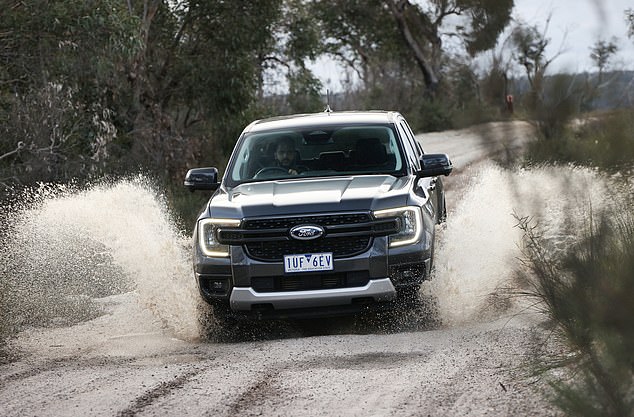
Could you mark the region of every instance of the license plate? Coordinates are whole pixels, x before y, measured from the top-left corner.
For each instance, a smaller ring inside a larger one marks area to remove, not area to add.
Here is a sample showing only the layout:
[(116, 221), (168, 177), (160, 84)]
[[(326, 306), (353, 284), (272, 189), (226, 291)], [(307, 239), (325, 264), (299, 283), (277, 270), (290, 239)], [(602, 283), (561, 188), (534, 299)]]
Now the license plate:
[(284, 269), (286, 273), (320, 271), (324, 271), (333, 270), (333, 258), (332, 253), (315, 253), (313, 254), (307, 254), (285, 255), (284, 258)]

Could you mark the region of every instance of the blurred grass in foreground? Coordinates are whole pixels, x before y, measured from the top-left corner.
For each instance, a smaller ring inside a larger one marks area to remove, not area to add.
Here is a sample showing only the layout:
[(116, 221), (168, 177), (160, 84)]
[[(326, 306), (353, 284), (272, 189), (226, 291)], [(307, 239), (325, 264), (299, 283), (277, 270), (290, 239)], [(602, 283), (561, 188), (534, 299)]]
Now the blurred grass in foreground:
[(551, 382), (555, 392), (555, 403), (569, 415), (592, 416), (634, 416), (634, 214), (631, 209), (634, 203), (630, 195), (626, 207), (612, 207), (592, 221), (580, 240), (559, 254), (549, 250), (550, 245), (529, 218), (519, 218), (519, 227), (524, 231), (524, 249), (525, 261), (533, 275), (531, 295), (537, 298), (554, 325), (554, 336), (564, 340), (570, 349), (554, 357), (539, 358), (545, 369), (566, 366), (565, 376)]
[(529, 105), (529, 118), (536, 127), (537, 137), (529, 146), (526, 157), (529, 165), (546, 163), (580, 165), (596, 168), (598, 175), (604, 175), (610, 180), (601, 197), (602, 208), (595, 208), (577, 223), (568, 218), (570, 243), (561, 250), (554, 249), (553, 240), (532, 219), (518, 217), (518, 226), (523, 232), (524, 263), (528, 268), (529, 296), (535, 297), (554, 328), (551, 341), (563, 342), (564, 348), (553, 357), (547, 356), (538, 357), (541, 371), (560, 369), (549, 373), (554, 391), (554, 403), (571, 416), (634, 416), (634, 189), (632, 185), (634, 161), (634, 108), (581, 114), (579, 110), (593, 93), (572, 79), (563, 77), (553, 79), (548, 88), (535, 94), (535, 101)]

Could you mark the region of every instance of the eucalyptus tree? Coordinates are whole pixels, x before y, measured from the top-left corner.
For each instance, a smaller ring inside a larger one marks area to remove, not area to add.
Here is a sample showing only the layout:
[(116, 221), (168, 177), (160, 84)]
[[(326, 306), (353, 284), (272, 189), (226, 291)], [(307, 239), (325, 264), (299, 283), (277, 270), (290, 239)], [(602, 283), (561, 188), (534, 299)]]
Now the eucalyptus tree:
[(603, 80), (603, 76), (606, 68), (610, 60), (618, 50), (617, 44), (615, 43), (616, 39), (611, 40), (613, 41), (598, 40), (590, 49), (591, 49), (590, 57), (595, 64), (599, 72), (599, 77), (598, 81), (600, 84)]
[[(275, 47), (274, 26), (278, 20), (282, 4), (282, 0), (254, 0), (237, 2), (188, 0), (175, 2), (160, 1), (155, 14), (145, 15), (145, 4), (133, 9), (133, 13), (145, 17), (148, 32), (142, 56), (133, 63), (134, 78), (130, 81), (135, 92), (129, 120), (131, 132), (143, 139), (137, 142), (136, 150), (154, 149), (153, 161), (159, 164), (161, 158), (180, 164), (172, 154), (176, 153), (197, 160), (210, 154), (209, 143), (221, 154), (231, 148), (239, 129), (250, 116), (247, 112), (254, 101), (259, 87), (262, 57)], [(157, 1), (145, 0), (150, 6)]]
[(276, 46), (275, 27), (281, 12), (283, 0), (253, 0), (237, 2), (190, 0), (68, 0), (63, 2), (6, 0), (0, 14), (0, 107), (0, 166), (5, 169), (0, 178), (13, 177), (4, 182), (23, 182), (39, 180), (60, 180), (113, 168), (108, 159), (131, 168), (140, 166), (176, 178), (189, 161), (207, 158), (213, 153), (223, 154), (231, 145), (244, 121), (251, 118), (248, 113), (255, 99), (261, 72), (261, 58)]
[(307, 3), (315, 9), (323, 31), (323, 38), (330, 48), (329, 52), (338, 56), (353, 66), (360, 63), (362, 76), (368, 72), (367, 65), (378, 60), (403, 55), (417, 64), (428, 90), (436, 90), (441, 76), (443, 59), (447, 51), (446, 40), (450, 38), (458, 39), (453, 45), (471, 56), (494, 47), (499, 35), (508, 24), (513, 6), (513, 0), (433, 0), (417, 1), (399, 0), (377, 1), (343, 0), (327, 1), (315, 0)]
[(49, 2), (44, 0), (22, 1), (10, 0), (3, 2), (0, 21), (0, 181), (5, 185), (35, 181), (67, 179), (79, 175), (86, 175), (99, 169), (109, 157), (108, 148), (116, 136), (113, 105), (124, 90), (126, 64), (140, 44), (136, 35), (138, 22), (134, 16), (129, 16), (122, 2), (115, 0)]

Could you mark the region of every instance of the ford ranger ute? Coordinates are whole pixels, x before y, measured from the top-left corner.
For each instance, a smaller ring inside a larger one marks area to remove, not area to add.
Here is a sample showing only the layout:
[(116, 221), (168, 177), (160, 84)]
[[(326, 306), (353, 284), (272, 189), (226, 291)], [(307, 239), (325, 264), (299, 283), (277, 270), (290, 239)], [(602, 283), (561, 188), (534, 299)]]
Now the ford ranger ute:
[(195, 168), (187, 173), (184, 184), (190, 190), (209, 190), (212, 195), (197, 220), (193, 236), (193, 262), (195, 278), (202, 298), (216, 309), (237, 317), (266, 318), (315, 317), (358, 312), (373, 306), (392, 305), (400, 293), (416, 291), (430, 274), (434, 251), (435, 225), (444, 221), (446, 216), (445, 198), (441, 177), (452, 172), (452, 165), (446, 154), (426, 154), (403, 117), (397, 112), (328, 112), (278, 117), (253, 122), (240, 134), (221, 181), (216, 168)]

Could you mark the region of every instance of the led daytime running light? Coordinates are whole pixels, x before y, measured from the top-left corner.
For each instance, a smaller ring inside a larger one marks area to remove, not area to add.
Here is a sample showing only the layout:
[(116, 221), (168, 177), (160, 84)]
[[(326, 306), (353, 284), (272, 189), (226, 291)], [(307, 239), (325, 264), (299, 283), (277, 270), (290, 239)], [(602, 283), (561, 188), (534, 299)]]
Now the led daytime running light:
[[(405, 207), (381, 210), (376, 211), (373, 213), (376, 218), (382, 218), (399, 217), (403, 223), (401, 231), (398, 234), (390, 236), (389, 247), (393, 248), (417, 243), (422, 238), (422, 216), (420, 208), (412, 206), (410, 207)], [(413, 233), (406, 233), (408, 221), (408, 216), (410, 222), (413, 220), (412, 228), (413, 226)]]
[(216, 240), (215, 232), (218, 227), (239, 227), (241, 220), (233, 219), (211, 218), (207, 218), (199, 221), (198, 228), (198, 238), (199, 248), (205, 256), (212, 257), (229, 257), (229, 246), (221, 244)]

